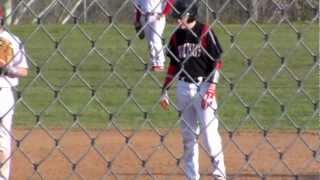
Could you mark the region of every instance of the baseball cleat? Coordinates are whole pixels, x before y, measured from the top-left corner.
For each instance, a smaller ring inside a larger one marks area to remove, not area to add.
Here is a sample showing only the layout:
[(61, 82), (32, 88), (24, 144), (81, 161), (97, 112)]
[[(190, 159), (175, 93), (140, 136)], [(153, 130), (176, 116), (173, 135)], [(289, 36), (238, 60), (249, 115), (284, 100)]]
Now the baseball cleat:
[(214, 180), (226, 180), (226, 178), (222, 176), (216, 175), (215, 177), (214, 175)]
[(157, 72), (163, 72), (165, 70), (164, 66), (152, 66), (152, 71)]

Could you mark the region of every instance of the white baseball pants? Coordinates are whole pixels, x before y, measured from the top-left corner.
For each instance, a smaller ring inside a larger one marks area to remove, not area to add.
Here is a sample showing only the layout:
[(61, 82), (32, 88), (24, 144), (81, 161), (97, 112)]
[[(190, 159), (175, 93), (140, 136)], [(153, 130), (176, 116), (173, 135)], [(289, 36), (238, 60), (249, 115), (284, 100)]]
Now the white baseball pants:
[(8, 180), (10, 175), (11, 153), (11, 130), (12, 122), (14, 111), (15, 98), (14, 95), (12, 88), (0, 88), (0, 117), (1, 121), (0, 126), (0, 151), (2, 152), (4, 164), (3, 165), (0, 169), (0, 179), (4, 178)]
[(178, 81), (177, 86), (176, 95), (177, 93), (177, 105), (182, 114), (181, 124), (182, 138), (183, 136), (184, 153), (183, 157), (184, 165), (184, 169), (188, 180), (196, 180), (200, 179), (199, 168), (199, 146), (197, 136), (200, 135), (203, 139), (205, 149), (213, 161), (213, 176), (219, 176), (226, 177), (224, 160), (224, 156), (222, 150), (222, 144), (220, 135), (218, 131), (218, 126), (219, 122), (215, 114), (215, 109), (217, 108), (217, 104), (215, 99), (211, 106), (204, 110), (201, 106), (201, 100), (203, 95), (207, 90), (210, 84), (205, 82), (199, 84), (184, 82), (186, 81)]
[(157, 20), (158, 14), (153, 14), (151, 15), (146, 15), (141, 18), (142, 22), (142, 24), (146, 24), (144, 30), (145, 36), (149, 47), (150, 53), (150, 61), (153, 67), (154, 66), (164, 66), (165, 61), (165, 57), (163, 48), (162, 35), (164, 31), (166, 20), (165, 16)]

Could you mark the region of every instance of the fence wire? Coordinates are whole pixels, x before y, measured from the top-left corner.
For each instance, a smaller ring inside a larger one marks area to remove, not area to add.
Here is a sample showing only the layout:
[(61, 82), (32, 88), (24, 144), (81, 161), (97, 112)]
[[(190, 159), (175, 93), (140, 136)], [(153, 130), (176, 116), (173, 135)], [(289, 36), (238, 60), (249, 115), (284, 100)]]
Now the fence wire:
[[(14, 160), (12, 174), (13, 179), (180, 179), (184, 177), (184, 172), (181, 162), (182, 154), (180, 141), (173, 142), (181, 118), (174, 101), (169, 112), (162, 111), (159, 106), (161, 88), (164, 75), (151, 72), (148, 67), (148, 52), (145, 42), (139, 40), (131, 25), (134, 4), (132, 0), (119, 1), (111, 0), (54, 0), (50, 1), (30, 0), (18, 0), (6, 5), (12, 9), (7, 14), (6, 28), (20, 37), (27, 49), (27, 54), (31, 72), (28, 78), (22, 80), (18, 90), (18, 98), (16, 104), (15, 130), (12, 134), (14, 147), (11, 157)], [(223, 136), (223, 149), (225, 153), (228, 179), (287, 179), (320, 179), (319, 88), (319, 0), (254, 0), (250, 1), (238, 0), (215, 1), (207, 0), (200, 0), (200, 19), (206, 21), (217, 33), (225, 51), (223, 56), (225, 63), (219, 88), (219, 104), (220, 130)], [(201, 145), (202, 161), (201, 174), (209, 179), (210, 169), (207, 165), (210, 158)], [(167, 48), (169, 38), (176, 28), (173, 20), (169, 18), (164, 37), (164, 46)], [(170, 91), (171, 99), (174, 99), (174, 92)]]

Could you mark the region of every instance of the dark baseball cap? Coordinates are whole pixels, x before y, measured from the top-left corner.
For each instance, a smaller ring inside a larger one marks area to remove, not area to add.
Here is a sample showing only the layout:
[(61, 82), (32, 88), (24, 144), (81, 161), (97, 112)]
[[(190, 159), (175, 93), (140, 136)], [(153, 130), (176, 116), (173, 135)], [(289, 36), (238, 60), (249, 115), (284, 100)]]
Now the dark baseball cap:
[(196, 0), (177, 0), (174, 5), (175, 10), (174, 8), (172, 15), (172, 16), (177, 19), (181, 18), (185, 16), (188, 16), (192, 18), (196, 18), (198, 14), (198, 1)]

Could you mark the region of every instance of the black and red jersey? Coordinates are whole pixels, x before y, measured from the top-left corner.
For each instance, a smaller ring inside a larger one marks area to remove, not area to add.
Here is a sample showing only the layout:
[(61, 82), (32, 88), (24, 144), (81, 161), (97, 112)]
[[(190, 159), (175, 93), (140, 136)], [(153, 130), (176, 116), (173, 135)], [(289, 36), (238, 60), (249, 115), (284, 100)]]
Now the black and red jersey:
[[(215, 33), (204, 24), (197, 21), (195, 25), (192, 29), (178, 29), (172, 36), (168, 48), (168, 52), (167, 54), (170, 58), (170, 66), (175, 66), (178, 73), (182, 68), (184, 68), (179, 78), (184, 77), (190, 77), (194, 79), (198, 77), (208, 77), (212, 72), (215, 69), (217, 61), (221, 56), (223, 52), (222, 48)], [(203, 33), (206, 29), (207, 33)]]

